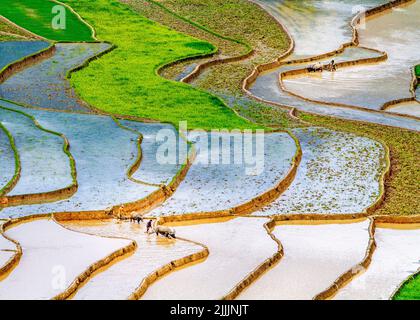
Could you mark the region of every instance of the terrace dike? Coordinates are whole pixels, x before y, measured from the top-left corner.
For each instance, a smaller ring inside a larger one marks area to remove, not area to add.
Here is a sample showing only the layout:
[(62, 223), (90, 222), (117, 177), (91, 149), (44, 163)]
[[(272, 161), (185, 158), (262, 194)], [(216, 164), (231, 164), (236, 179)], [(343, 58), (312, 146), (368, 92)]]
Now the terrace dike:
[[(269, 270), (277, 265), (284, 254), (284, 249), (281, 243), (273, 233), (274, 227), (282, 222), (291, 220), (300, 223), (315, 224), (326, 220), (341, 223), (351, 220), (362, 219), (370, 216), (368, 247), (365, 258), (357, 265), (359, 272), (355, 273), (353, 268), (339, 277), (333, 285), (324, 292), (317, 295), (317, 299), (331, 298), (361, 271), (362, 267), (367, 268), (372, 262), (373, 253), (376, 247), (375, 234), (377, 223), (386, 224), (393, 224), (392, 228), (396, 228), (402, 224), (412, 225), (420, 222), (420, 217), (415, 215), (406, 218), (393, 215), (385, 216), (380, 214), (391, 196), (387, 193), (387, 187), (392, 186), (392, 181), (402, 169), (398, 168), (400, 158), (395, 144), (387, 147), (388, 137), (383, 140), (379, 138), (377, 134), (379, 126), (371, 125), (362, 133), (352, 128), (353, 122), (337, 120), (296, 112), (295, 116), (309, 122), (337, 128), (344, 123), (341, 129), (348, 131), (355, 131), (359, 135), (366, 135), (370, 138), (379, 141), (385, 151), (384, 168), (379, 178), (380, 192), (375, 202), (365, 209), (363, 213), (339, 214), (290, 214), (270, 216), (264, 226), (268, 235), (276, 245), (276, 252), (245, 276), (230, 292), (223, 296), (224, 299), (232, 299), (238, 296), (261, 276), (270, 274)], [(188, 173), (188, 169), (193, 165), (194, 159), (190, 156), (169, 185), (142, 199), (134, 202), (115, 206), (109, 210), (104, 210), (77, 212), (65, 212), (14, 219), (6, 223), (6, 230), (22, 222), (53, 217), (63, 225), (98, 219), (108, 219), (114, 217), (125, 218), (134, 212), (145, 215), (172, 197), (176, 192), (177, 188), (184, 180)], [(178, 222), (182, 227), (188, 219), (192, 223), (203, 224), (205, 219), (225, 217), (229, 219), (248, 216), (259, 209), (272, 202), (280, 196), (290, 187), (294, 180), (302, 157), (302, 152), (299, 141), (291, 131), (286, 131), (296, 143), (296, 153), (293, 159), (291, 168), (275, 188), (269, 190), (263, 194), (229, 210), (191, 213), (159, 217), (158, 224)], [(74, 297), (84, 285), (107, 266), (113, 266), (122, 256), (129, 260), (129, 255), (136, 249), (136, 243), (130, 238), (131, 244), (124, 248), (114, 252), (90, 266), (62, 293), (56, 296), (57, 300)], [(151, 284), (158, 280), (164, 275), (176, 270), (183, 266), (191, 266), (191, 262), (201, 262), (211, 253), (207, 246), (192, 242), (201, 247), (201, 251), (173, 261), (148, 274), (142, 281), (139, 287), (134, 290), (130, 298), (137, 299), (143, 296)], [(126, 131), (138, 133), (137, 142), (138, 151), (136, 160), (126, 173), (129, 179), (134, 180), (133, 175), (140, 165), (142, 157), (140, 143), (142, 139), (141, 130), (133, 130), (130, 126), (122, 125), (119, 120), (115, 119), (117, 126), (124, 126)], [(16, 266), (23, 252), (17, 251), (16, 257), (11, 260), (2, 271), (5, 275), (9, 274), (11, 269)], [(388, 131), (392, 133), (393, 128), (385, 128), (385, 136)], [(248, 217), (245, 219), (261, 219), (261, 217)], [(408, 206), (406, 210), (409, 213), (412, 207)], [(33, 111), (40, 115), (42, 111)], [(138, 182), (147, 184), (147, 182), (137, 180)], [(153, 187), (161, 185), (152, 183)], [(411, 132), (403, 133), (410, 136)], [(15, 242), (18, 248), (20, 243)], [(125, 116), (131, 120), (130, 115)]]

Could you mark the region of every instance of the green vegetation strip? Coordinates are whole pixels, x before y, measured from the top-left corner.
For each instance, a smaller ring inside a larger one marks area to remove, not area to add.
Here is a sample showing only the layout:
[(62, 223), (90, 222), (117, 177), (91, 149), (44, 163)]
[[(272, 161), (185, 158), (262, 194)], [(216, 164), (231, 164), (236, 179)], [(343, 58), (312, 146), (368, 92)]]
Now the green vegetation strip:
[(10, 24), (5, 22), (0, 19), (0, 41), (8, 41), (27, 40), (33, 37), (22, 30), (18, 28), (13, 26)]
[(415, 67), (415, 72), (417, 77), (420, 78), (420, 65), (419, 65)]
[[(278, 109), (274, 111), (276, 118), (275, 124), (263, 120), (271, 116), (265, 113), (273, 113), (273, 108), (243, 97), (242, 88), (243, 79), (247, 77), (257, 65), (275, 60), (283, 52), (289, 47), (289, 40), (278, 23), (260, 7), (247, 1), (239, 0), (216, 0), (211, 2), (204, 0), (182, 0), (178, 1), (168, 0), (122, 0), (138, 12), (146, 14), (150, 18), (161, 22), (168, 26), (189, 34), (215, 42), (216, 38), (211, 36), (224, 34), (223, 38), (232, 39), (231, 43), (238, 42), (250, 45), (252, 49), (257, 49), (252, 57), (239, 62), (218, 65), (212, 67), (194, 83), (196, 87), (213, 92), (229, 102), (230, 107), (236, 111), (241, 110), (241, 115), (248, 119), (253, 118), (254, 122), (278, 128), (301, 126), (298, 122), (290, 118), (287, 113)], [(227, 46), (230, 57), (244, 55), (243, 46)], [(183, 64), (173, 68), (169, 72), (165, 69), (165, 77), (173, 78), (179, 74), (187, 64)], [(250, 114), (257, 108), (264, 108), (264, 114)], [(217, 41), (218, 45), (226, 49), (226, 42)], [(176, 19), (162, 18), (165, 12)], [(155, 7), (147, 6), (147, 2), (153, 3)], [(282, 119), (281, 124), (276, 120)]]
[(0, 190), (0, 196), (4, 196), (3, 195), (11, 190), (17, 182), (19, 178), (21, 170), (21, 164), (19, 154), (15, 144), (13, 136), (10, 133), (0, 122), (0, 129), (4, 131), (8, 137), (10, 145), (12, 149), (14, 154), (15, 164), (15, 169), (14, 174), (11, 180), (1, 189)]
[(20, 41), (25, 39), (23, 38), (19, 37), (21, 36), (16, 36), (12, 34), (8, 34), (2, 33), (0, 31), (0, 42), (11, 41)]
[(253, 50), (253, 49), (251, 45), (244, 41), (239, 40), (226, 36), (214, 31), (209, 28), (197, 23), (192, 20), (180, 15), (173, 11), (168, 8), (161, 3), (157, 1), (151, 0), (145, 0), (150, 3), (158, 6), (162, 9), (168, 13), (181, 20), (192, 25), (193, 26), (221, 39), (237, 43), (243, 45), (246, 49), (246, 51), (242, 54), (245, 55), (249, 53)]
[[(68, 41), (83, 42), (94, 41), (92, 29), (85, 23), (71, 10), (67, 7), (55, 1), (47, 0), (0, 0), (0, 12), (2, 16), (14, 23), (26, 29), (35, 34), (47, 39), (59, 41)], [(61, 6), (59, 10), (64, 10), (65, 14), (65, 18), (58, 19), (60, 11), (53, 11), (57, 6)]]
[(250, 1), (240, 0), (215, 0), (211, 1), (203, 0), (152, 0), (160, 3), (174, 13), (184, 21), (189, 21), (193, 27), (197, 25), (202, 26), (207, 30), (211, 31), (250, 45), (257, 52), (252, 58), (239, 62), (215, 66), (202, 78), (197, 81), (196, 85), (201, 88), (226, 94), (241, 95), (242, 82), (244, 78), (248, 76), (256, 65), (273, 61), (289, 47), (289, 41), (287, 36), (280, 27), (277, 21), (261, 8)]
[(209, 43), (179, 33), (157, 24), (138, 14), (125, 5), (113, 0), (63, 0), (68, 4), (96, 29), (98, 38), (111, 42), (118, 47), (100, 59), (91, 62), (90, 66), (72, 75), (71, 83), (84, 101), (95, 107), (111, 114), (154, 119), (178, 125), (179, 120), (187, 120), (189, 128), (200, 128), (204, 129), (221, 128), (233, 129), (256, 128), (257, 126), (239, 117), (218, 98), (204, 91), (196, 89), (184, 84), (166, 80), (157, 75), (157, 70), (167, 64), (180, 59), (207, 54), (215, 51), (215, 47)]
[(420, 300), (420, 272), (418, 272), (418, 273), (406, 281), (403, 285), (398, 291), (393, 298), (395, 300)]

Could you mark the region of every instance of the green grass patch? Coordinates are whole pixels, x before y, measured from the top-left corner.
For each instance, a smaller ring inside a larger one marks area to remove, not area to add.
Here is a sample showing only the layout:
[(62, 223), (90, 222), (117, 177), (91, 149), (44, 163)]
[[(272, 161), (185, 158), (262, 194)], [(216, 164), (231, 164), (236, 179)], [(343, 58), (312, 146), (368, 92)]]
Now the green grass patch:
[(396, 294), (393, 298), (395, 300), (420, 300), (420, 274), (417, 274), (417, 275), (408, 280), (403, 286)]
[(417, 77), (420, 78), (420, 65), (419, 65), (415, 67), (415, 72)]
[(237, 129), (254, 128), (258, 126), (239, 117), (217, 97), (188, 85), (164, 79), (157, 75), (157, 71), (161, 66), (185, 57), (209, 54), (217, 49), (209, 43), (175, 31), (151, 21), (135, 12), (127, 6), (114, 0), (64, 0), (65, 3), (70, 5), (95, 28), (99, 39), (112, 42), (117, 48), (100, 59), (93, 61), (90, 66), (72, 75), (71, 82), (81, 97), (90, 104), (109, 113), (149, 118), (169, 122), (177, 125), (179, 121), (188, 121), (189, 128), (200, 128), (205, 129), (220, 128)]
[(277, 129), (304, 127), (305, 125), (293, 119), (288, 116), (288, 112), (282, 109), (271, 106), (264, 103), (258, 102), (251, 99), (245, 98), (240, 99), (234, 99), (230, 104), (234, 110), (236, 110), (239, 114), (253, 122), (272, 128)]
[(0, 34), (0, 42), (11, 41), (20, 41), (24, 39), (17, 37), (10, 35), (8, 35)]
[(83, 22), (70, 10), (65, 7), (65, 29), (53, 29), (53, 18), (58, 15), (53, 13), (53, 8), (59, 4), (48, 0), (0, 0), (0, 14), (16, 24), (38, 35), (51, 40), (60, 41), (93, 41), (92, 30)]
[[(197, 81), (195, 85), (206, 90), (216, 91), (225, 94), (242, 95), (241, 88), (243, 79), (248, 76), (256, 65), (271, 62), (289, 47), (289, 40), (287, 36), (279, 26), (275, 19), (264, 10), (250, 1), (240, 0), (154, 0), (173, 12), (185, 21), (190, 21), (192, 25), (189, 34), (194, 32), (194, 26), (200, 25), (209, 33), (221, 35), (225, 37), (247, 45), (255, 50), (255, 55), (250, 59), (232, 64), (215, 66), (210, 69), (205, 76)], [(244, 54), (243, 48), (236, 52), (236, 56)], [(138, 2), (138, 0), (125, 0), (129, 3)]]
[(207, 60), (217, 57), (229, 57), (241, 55), (246, 53), (250, 50), (249, 46), (232, 39), (227, 39), (222, 35), (216, 34), (203, 27), (200, 27), (192, 22), (191, 20), (185, 19), (168, 9), (158, 2), (150, 0), (124, 0), (123, 2), (142, 15), (152, 20), (169, 27), (179, 32), (187, 34), (191, 36), (211, 43), (216, 46), (219, 50), (218, 54), (207, 58), (197, 58), (192, 60), (180, 61), (176, 64), (172, 64), (164, 68), (160, 71), (160, 75), (168, 79), (175, 79), (181, 74), (183, 74), (187, 67), (194, 63), (201, 63)]
[(4, 21), (0, 20), (0, 41), (10, 41), (23, 40), (33, 38), (33, 36), (14, 26)]

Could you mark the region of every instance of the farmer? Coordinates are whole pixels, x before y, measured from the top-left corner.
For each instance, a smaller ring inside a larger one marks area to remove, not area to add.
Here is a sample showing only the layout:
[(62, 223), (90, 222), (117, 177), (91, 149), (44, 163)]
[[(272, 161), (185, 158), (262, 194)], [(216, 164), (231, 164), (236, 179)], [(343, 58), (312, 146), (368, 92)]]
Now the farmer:
[(330, 69), (332, 72), (337, 71), (337, 65), (336, 65), (334, 60), (331, 60), (330, 67)]
[(152, 229), (152, 225), (153, 221), (151, 220), (150, 219), (147, 223), (146, 229), (147, 227), (146, 233), (149, 234), (149, 230)]
[(123, 220), (124, 210), (125, 206), (124, 208), (124, 205), (121, 205), (117, 210), (116, 215), (117, 219), (122, 220)]

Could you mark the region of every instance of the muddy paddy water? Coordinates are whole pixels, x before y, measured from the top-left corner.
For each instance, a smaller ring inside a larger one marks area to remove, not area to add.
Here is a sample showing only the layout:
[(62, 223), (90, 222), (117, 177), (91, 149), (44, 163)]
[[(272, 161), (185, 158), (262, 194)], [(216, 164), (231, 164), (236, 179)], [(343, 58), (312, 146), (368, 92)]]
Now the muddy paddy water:
[(50, 299), (64, 291), (71, 283), (93, 263), (130, 244), (129, 240), (110, 239), (92, 236), (70, 231), (51, 220), (43, 219), (22, 224), (9, 229), (6, 233), (9, 237), (19, 242), (23, 250), (23, 255), (18, 265), (9, 276), (0, 282), (0, 298), (5, 300), (14, 299)]
[[(75, 159), (79, 186), (77, 191), (70, 199), (47, 204), (23, 206), (5, 209), (1, 211), (0, 216), (7, 217), (11, 215), (15, 217), (40, 213), (100, 210), (106, 209), (115, 205), (135, 201), (143, 198), (157, 190), (159, 186), (151, 186), (130, 181), (127, 175), (127, 171), (135, 161), (138, 154), (137, 133), (120, 128), (110, 117), (90, 115), (62, 113), (28, 109), (6, 102), (0, 102), (4, 106), (29, 113), (35, 117), (44, 127), (64, 134), (70, 142), (71, 152)], [(54, 179), (54, 165), (49, 165), (47, 173), (43, 176), (37, 174), (32, 183), (37, 179), (50, 186)], [(48, 158), (45, 163), (49, 163), (63, 153), (62, 148), (45, 154)], [(168, 171), (166, 166), (163, 175), (165, 181), (176, 170), (172, 168)], [(33, 147), (33, 161), (39, 158), (39, 150)], [(68, 159), (64, 158), (57, 164), (68, 167)], [(30, 132), (31, 124), (25, 122), (24, 132)], [(145, 159), (154, 152), (144, 152)], [(38, 165), (34, 172), (38, 172), (43, 166)], [(26, 171), (22, 175), (22, 184), (26, 176)], [(18, 125), (14, 118), (13, 125)], [(29, 170), (30, 166), (26, 166), (25, 170)], [(32, 173), (28, 172), (28, 180)], [(144, 160), (148, 163), (154, 160)], [(55, 145), (50, 143), (49, 148)], [(64, 173), (59, 177), (65, 177)], [(167, 128), (174, 130), (171, 126)]]
[(349, 26), (351, 19), (363, 8), (371, 8), (387, 2), (386, 0), (367, 0), (363, 1), (349, 0), (342, 1), (334, 0), (306, 0), (302, 1), (286, 0), (257, 0), (256, 2), (260, 4), (284, 25), (295, 41), (295, 49), (290, 59), (299, 59), (318, 55), (338, 49), (343, 43), (350, 42), (352, 37), (352, 32)]
[(418, 101), (413, 101), (409, 102), (405, 102), (397, 104), (387, 109), (388, 112), (410, 115), (415, 116), (420, 118), (420, 102)]
[(210, 254), (208, 258), (202, 262), (172, 273), (153, 284), (142, 299), (156, 299), (160, 300), (179, 299), (219, 299), (227, 294), (250, 273), (262, 263), (277, 252), (277, 245), (268, 234), (263, 226), (269, 219), (259, 218), (237, 218), (226, 220), (219, 219), (192, 223), (182, 223), (174, 226), (177, 232), (177, 236), (202, 243), (209, 248)]
[(376, 201), (380, 189), (379, 178), (385, 166), (385, 151), (379, 143), (370, 139), (340, 132), (336, 132), (321, 128), (312, 128), (308, 129), (293, 129), (301, 144), (303, 156), (295, 178), (288, 190), (272, 203), (253, 214), (257, 216), (300, 213), (359, 213)]
[(0, 70), (6, 66), (16, 61), (25, 57), (25, 56), (33, 54), (43, 49), (46, 49), (49, 45), (49, 43), (44, 41), (12, 41), (8, 42), (0, 42)]
[(239, 299), (249, 300), (271, 299), (278, 300), (311, 299), (328, 288), (342, 274), (363, 260), (369, 240), (369, 220), (359, 222), (349, 222), (341, 224), (315, 224), (310, 223), (299, 225), (299, 222), (279, 224), (272, 233), (282, 243), (284, 250), (284, 256), (276, 266), (264, 274), (251, 286), (240, 295)]
[[(67, 155), (63, 152), (64, 140), (59, 136), (43, 131), (36, 126), (32, 119), (20, 113), (0, 108), (0, 121), (13, 137), (16, 147), (18, 151), (21, 164), (21, 175), (17, 185), (7, 195), (22, 195), (32, 193), (39, 193), (52, 191), (67, 187), (73, 183), (71, 172), (70, 160)], [(0, 103), (7, 106), (4, 102)]]
[(161, 267), (174, 261), (204, 250), (202, 246), (186, 241), (158, 237), (154, 234), (146, 234), (145, 224), (141, 224), (117, 221), (80, 222), (66, 222), (65, 226), (73, 230), (90, 234), (109, 237), (120, 237), (136, 241), (138, 246), (136, 252), (130, 256), (120, 261), (104, 271), (98, 274), (77, 292), (73, 299), (80, 300), (94, 299), (95, 300), (110, 299), (114, 300), (119, 299), (123, 300), (128, 298), (148, 275), (156, 271)]
[(5, 130), (0, 127), (0, 190), (4, 188), (12, 179), (14, 175), (15, 171), (15, 156), (11, 144), (10, 140)]
[[(287, 57), (284, 61), (310, 57), (336, 50), (344, 43), (351, 41), (352, 34), (349, 22), (363, 7), (367, 9), (388, 2), (386, 1), (363, 1), (362, 7), (360, 1), (337, 1), (333, 0), (301, 1), (257, 0), (260, 4), (286, 27), (295, 41), (295, 48), (291, 56)], [(405, 128), (420, 131), (420, 123), (413, 119), (406, 119), (390, 113), (376, 113), (336, 106), (331, 106), (320, 103), (312, 103), (288, 94), (279, 87), (279, 73), (296, 67), (287, 65), (277, 69), (272, 70), (260, 75), (250, 89), (253, 94), (266, 100), (275, 102), (282, 105), (295, 107), (300, 110), (347, 119), (363, 121)], [(351, 50), (351, 54), (344, 53), (349, 59), (344, 60), (342, 53), (334, 58), (338, 61), (347, 61), (361, 58), (374, 57), (379, 54), (359, 48)], [(355, 89), (359, 90), (361, 86), (357, 82), (343, 81), (341, 90), (346, 91), (351, 97), (356, 99), (360, 98), (353, 94)], [(312, 90), (309, 84), (300, 93), (305, 96), (309, 94), (309, 97), (319, 100), (318, 90)], [(378, 97), (378, 92), (386, 91), (387, 84), (381, 84), (371, 99)], [(399, 89), (394, 90), (407, 92), (409, 86), (401, 85)], [(398, 73), (408, 74), (404, 63)], [(331, 94), (335, 92), (324, 87), (322, 91)], [(299, 82), (313, 80), (300, 77)], [(376, 77), (374, 73), (367, 78)], [(325, 73), (323, 77), (332, 76)], [(346, 102), (351, 105), (351, 100)], [(408, 37), (404, 39), (411, 41)], [(289, 82), (298, 80), (293, 79)]]
[(295, 93), (312, 99), (337, 103), (341, 103), (379, 110), (388, 101), (412, 97), (410, 90), (412, 79), (411, 69), (420, 62), (419, 52), (420, 44), (415, 39), (420, 39), (420, 31), (417, 24), (420, 19), (420, 1), (415, 1), (407, 5), (396, 8), (389, 12), (369, 18), (363, 27), (358, 28), (360, 36), (360, 46), (371, 48), (387, 52), (388, 58), (385, 62), (356, 66), (340, 69), (335, 73), (325, 72), (312, 75), (303, 75), (283, 80), (286, 88)]
[[(11, 258), (17, 253), (17, 248), (15, 244), (11, 241), (7, 239), (0, 234), (0, 268), (1, 268), (6, 265)], [(0, 220), (0, 228), (6, 221), (4, 220)]]
[(420, 267), (420, 225), (412, 229), (404, 229), (404, 224), (400, 227), (393, 225), (381, 225), (376, 229), (375, 238), (378, 247), (374, 253), (372, 262), (367, 270), (341, 290), (334, 299), (343, 300), (386, 300), (390, 299), (400, 285), (410, 276), (416, 273)]
[[(161, 206), (150, 213), (155, 216), (174, 215), (203, 212), (213, 212), (230, 209), (243, 203), (250, 201), (278, 185), (290, 169), (292, 164), (292, 160), (296, 152), (295, 142), (290, 135), (284, 132), (268, 134), (259, 137), (264, 141), (259, 146), (265, 150), (259, 150), (264, 157), (247, 162), (244, 155), (248, 152), (245, 147), (245, 136), (243, 145), (236, 141), (234, 137), (241, 139), (242, 135), (238, 134), (232, 136), (216, 133), (208, 137), (204, 134), (202, 139), (197, 141), (196, 146), (198, 154), (186, 177), (176, 191), (174, 195)], [(227, 139), (220, 149), (211, 144), (211, 140), (221, 141), (225, 136)], [(254, 135), (247, 135), (254, 146), (261, 140)], [(226, 162), (219, 159), (219, 154), (227, 155)], [(220, 162), (212, 162), (211, 158), (215, 154)], [(242, 154), (242, 161), (239, 159)]]

